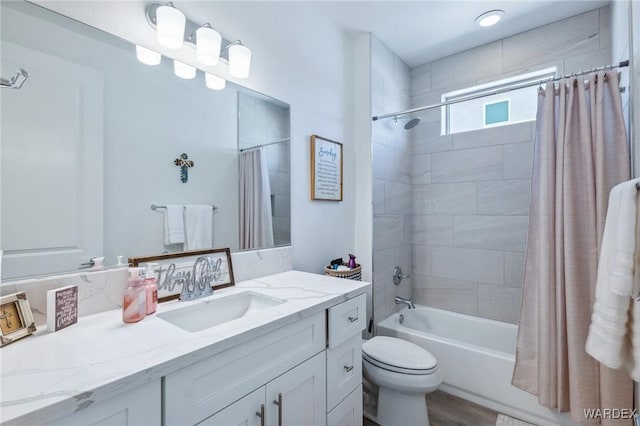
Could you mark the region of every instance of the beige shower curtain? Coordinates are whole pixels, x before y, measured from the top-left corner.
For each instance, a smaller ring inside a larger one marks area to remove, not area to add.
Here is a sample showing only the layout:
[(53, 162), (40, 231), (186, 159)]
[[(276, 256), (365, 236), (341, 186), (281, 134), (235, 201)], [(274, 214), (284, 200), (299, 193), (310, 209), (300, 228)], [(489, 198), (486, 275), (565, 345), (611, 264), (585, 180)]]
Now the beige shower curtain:
[[(632, 409), (633, 384), (625, 372), (606, 368), (584, 352), (594, 299), (599, 249), (603, 232), (609, 192), (615, 184), (630, 179), (630, 160), (620, 99), (618, 73), (613, 71), (591, 74), (586, 82), (583, 77), (567, 79), (555, 86), (551, 83), (539, 91), (532, 191), (522, 304), (521, 308), (513, 385), (536, 395), (541, 405), (563, 411), (571, 411), (572, 419), (582, 424), (599, 424), (585, 418), (584, 409), (611, 408)], [(631, 425), (631, 420), (602, 420), (602, 425)]]

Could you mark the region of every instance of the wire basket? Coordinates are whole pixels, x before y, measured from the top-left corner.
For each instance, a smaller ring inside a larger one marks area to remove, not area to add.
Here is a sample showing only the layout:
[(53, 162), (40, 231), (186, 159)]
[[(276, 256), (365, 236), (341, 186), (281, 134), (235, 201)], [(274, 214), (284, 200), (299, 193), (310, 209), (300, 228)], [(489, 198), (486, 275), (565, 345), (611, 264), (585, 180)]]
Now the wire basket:
[[(324, 268), (325, 274), (334, 277), (355, 280), (361, 281), (362, 269), (360, 264), (356, 264), (356, 268), (351, 269), (347, 270), (334, 270), (328, 266)], [(347, 265), (343, 263), (344, 266), (348, 266)]]

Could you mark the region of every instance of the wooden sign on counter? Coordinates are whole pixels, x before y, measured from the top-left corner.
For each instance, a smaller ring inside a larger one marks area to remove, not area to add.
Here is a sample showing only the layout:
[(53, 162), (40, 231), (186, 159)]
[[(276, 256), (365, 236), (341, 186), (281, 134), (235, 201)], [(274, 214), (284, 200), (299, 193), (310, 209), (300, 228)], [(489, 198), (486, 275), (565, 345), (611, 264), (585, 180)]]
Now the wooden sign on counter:
[(51, 332), (55, 332), (74, 324), (78, 321), (78, 287), (73, 285), (52, 290), (47, 292), (47, 330)]

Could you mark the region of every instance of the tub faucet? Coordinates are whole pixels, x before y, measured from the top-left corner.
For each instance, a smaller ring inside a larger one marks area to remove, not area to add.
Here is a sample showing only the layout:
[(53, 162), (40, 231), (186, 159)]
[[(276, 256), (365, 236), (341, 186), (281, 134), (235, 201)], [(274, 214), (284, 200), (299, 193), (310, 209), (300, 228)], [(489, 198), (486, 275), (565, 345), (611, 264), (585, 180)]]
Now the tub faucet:
[(415, 309), (415, 306), (412, 300), (403, 298), (399, 296), (396, 296), (395, 299), (395, 303), (398, 304), (406, 304), (408, 307), (408, 309)]

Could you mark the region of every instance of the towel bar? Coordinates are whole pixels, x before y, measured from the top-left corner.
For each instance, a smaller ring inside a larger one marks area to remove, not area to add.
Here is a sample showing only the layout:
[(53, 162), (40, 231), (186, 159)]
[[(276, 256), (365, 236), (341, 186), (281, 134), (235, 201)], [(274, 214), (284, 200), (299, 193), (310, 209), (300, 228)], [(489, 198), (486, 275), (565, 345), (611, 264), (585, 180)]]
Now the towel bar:
[[(159, 209), (165, 209), (168, 207), (165, 205), (157, 205), (153, 204), (149, 207), (152, 208), (150, 209), (155, 211)], [(211, 206), (214, 211), (218, 209), (218, 207), (213, 205)], [(184, 205), (183, 208), (185, 208)]]

